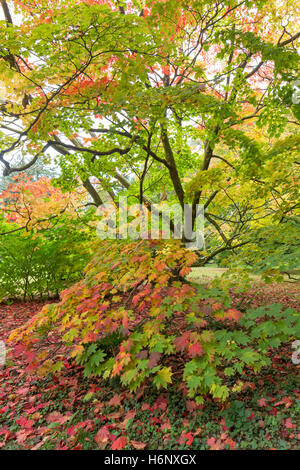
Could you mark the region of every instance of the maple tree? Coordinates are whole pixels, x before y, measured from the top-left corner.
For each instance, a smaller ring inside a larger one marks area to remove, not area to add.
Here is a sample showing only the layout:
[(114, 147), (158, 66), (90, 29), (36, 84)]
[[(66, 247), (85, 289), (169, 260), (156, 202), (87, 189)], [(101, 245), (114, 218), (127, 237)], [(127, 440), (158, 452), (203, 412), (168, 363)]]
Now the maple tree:
[[(299, 105), (293, 103), (292, 95), (298, 67), (296, 15), (293, 1), (286, 2), (283, 9), (280, 1), (190, 2), (169, 0), (165, 2), (57, 1), (14, 2), (15, 8), (22, 16), (21, 25), (14, 25), (8, 9), (4, 8), (6, 21), (1, 28), (2, 52), (1, 71), (8, 98), (2, 106), (2, 150), (0, 156), (6, 176), (29, 166), (40, 160), (49, 158), (51, 152), (56, 152), (61, 171), (60, 184), (71, 189), (79, 176), (97, 207), (102, 203), (99, 185), (108, 191), (115, 203), (120, 193), (148, 204), (156, 200), (158, 193), (167, 192), (169, 202), (191, 203), (194, 222), (197, 204), (204, 204), (208, 241), (206, 250), (199, 254), (198, 264), (204, 265), (215, 257), (248, 245), (241, 258), (257, 249), (257, 240), (271, 236), (276, 246), (279, 231), (289, 232), (291, 219), (296, 225), (298, 234), (296, 173), (298, 166), (299, 139), (295, 134), (298, 125)], [(31, 156), (23, 166), (15, 167), (10, 155), (21, 152)]]

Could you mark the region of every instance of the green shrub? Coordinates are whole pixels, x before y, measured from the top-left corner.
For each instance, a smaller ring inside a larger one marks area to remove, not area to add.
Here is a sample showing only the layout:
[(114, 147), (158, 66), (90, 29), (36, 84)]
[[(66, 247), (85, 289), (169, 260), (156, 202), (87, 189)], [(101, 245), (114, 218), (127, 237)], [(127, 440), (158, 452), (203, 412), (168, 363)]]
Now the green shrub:
[[(66, 218), (61, 220), (57, 224), (52, 226), (51, 230), (29, 231), (17, 231), (0, 237), (0, 300), (6, 297), (11, 298), (21, 297), (25, 300), (31, 298), (58, 294), (58, 292), (75, 282), (82, 276), (83, 269), (90, 257), (88, 243), (88, 235), (78, 228), (78, 224), (70, 223)], [(2, 223), (1, 233), (12, 229), (12, 224)]]

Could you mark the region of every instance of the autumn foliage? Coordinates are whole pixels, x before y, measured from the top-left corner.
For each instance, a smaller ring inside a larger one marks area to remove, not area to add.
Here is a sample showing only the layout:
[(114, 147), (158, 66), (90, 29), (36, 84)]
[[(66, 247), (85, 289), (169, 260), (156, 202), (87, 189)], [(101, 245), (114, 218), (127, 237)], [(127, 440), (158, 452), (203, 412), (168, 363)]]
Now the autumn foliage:
[[(299, 195), (297, 190), (300, 140), (297, 134), (300, 114), (298, 75), (299, 58), (295, 0), (226, 0), (219, 2), (200, 0), (20, 0), (1, 1), (0, 5), (4, 20), (0, 22), (0, 142), (0, 162), (5, 190), (0, 194), (0, 299), (6, 302), (17, 299), (60, 299), (9, 327), (12, 352), (26, 363), (26, 380), (45, 385), (47, 381), (72, 385), (93, 383), (91, 392), (86, 389), (87, 401), (103, 387), (109, 390), (103, 407), (118, 407), (129, 395), (137, 397), (150, 387), (188, 396), (187, 410), (191, 413), (212, 402), (229, 420), (237, 414), (246, 427), (255, 418), (234, 401), (243, 388), (241, 377), (253, 377), (273, 366), (272, 356), (287, 351), (289, 343), (300, 336), (299, 316), (289, 302), (259, 305), (248, 300), (252, 280), (297, 282), (299, 249)], [(100, 241), (95, 226), (104, 204), (119, 210), (123, 196), (131, 207), (137, 203), (150, 209), (160, 201), (168, 211), (175, 204), (183, 210), (189, 203), (192, 229), (197, 231), (198, 214), (202, 213), (206, 245), (196, 252), (185, 249), (186, 233), (174, 242), (175, 214), (170, 222), (170, 241), (125, 239)], [(125, 428), (132, 417), (129, 409), (119, 424), (119, 434), (113, 434), (110, 420), (97, 429), (92, 439), (99, 447), (120, 450), (129, 446), (141, 450), (145, 443)], [(203, 436), (201, 444), (212, 449), (235, 448), (237, 439), (226, 432), (235, 425), (221, 422), (221, 433)], [(192, 283), (192, 266), (205, 267), (213, 262), (226, 271), (219, 283)], [(201, 433), (198, 425), (191, 430), (184, 426), (174, 445), (193, 446)], [(20, 416), (13, 425), (29, 429), (16, 437), (19, 445), (25, 445), (35, 420)], [(36, 180), (22, 172), (34, 172), (38, 163), (44, 172), (52, 164), (56, 182), (44, 177)], [(71, 417), (52, 409), (45, 421), (66, 427)], [(148, 420), (163, 433), (172, 427), (166, 414), (160, 422), (156, 415)], [(152, 406), (143, 403), (141, 412), (167, 409), (164, 398), (159, 397)], [(76, 424), (81, 431), (94, 432), (94, 423), (85, 419)], [(75, 448), (73, 423), (67, 429), (70, 447)], [(245, 301), (233, 302), (239, 288), (245, 293)], [(295, 424), (284, 415), (284, 432)], [(9, 403), (0, 412), (11, 419)], [(14, 431), (2, 429), (6, 442)], [(77, 400), (70, 395), (71, 408)], [(264, 409), (266, 401), (255, 402)], [(124, 396), (115, 394), (115, 386)]]
[[(282, 310), (282, 305), (273, 305), (250, 310), (246, 314), (231, 307), (229, 298), (221, 290), (198, 287), (184, 280), (196, 258), (195, 254), (176, 244), (142, 240), (129, 243), (120, 241), (102, 241), (97, 253), (86, 269), (84, 279), (63, 292), (59, 303), (46, 306), (25, 325), (12, 333), (11, 339), (19, 342), (29, 360), (29, 370), (37, 369), (42, 375), (63, 369), (66, 357), (84, 365), (85, 375), (101, 376), (105, 379), (119, 377), (122, 384), (131, 390), (135, 390), (149, 379), (159, 388), (166, 387), (173, 382), (184, 382), (191, 397), (196, 396), (198, 402), (203, 402), (203, 395), (209, 394), (223, 401), (234, 388), (230, 389), (224, 382), (223, 369), (226, 377), (242, 373), (247, 367), (257, 372), (269, 363), (267, 352), (294, 337), (299, 330), (300, 322), (293, 309)], [(55, 340), (58, 346), (55, 356), (49, 357), (49, 346)], [(67, 357), (65, 349), (60, 354), (60, 346), (67, 347)]]

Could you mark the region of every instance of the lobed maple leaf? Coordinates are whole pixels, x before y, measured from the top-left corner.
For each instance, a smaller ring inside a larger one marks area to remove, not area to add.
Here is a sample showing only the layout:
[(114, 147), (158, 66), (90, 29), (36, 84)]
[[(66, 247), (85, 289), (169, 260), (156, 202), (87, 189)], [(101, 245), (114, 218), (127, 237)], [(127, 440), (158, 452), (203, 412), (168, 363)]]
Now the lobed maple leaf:
[(108, 404), (111, 406), (120, 406), (122, 401), (122, 399), (121, 395), (117, 394), (116, 394), (109, 400)]
[(210, 437), (212, 438), (207, 438), (206, 442), (209, 446), (211, 450), (223, 450), (225, 446), (223, 442), (219, 439), (218, 440), (214, 437)]
[(137, 450), (144, 450), (147, 445), (147, 443), (131, 440), (130, 443), (132, 446), (133, 447)]
[(258, 400), (258, 402), (259, 406), (264, 407), (265, 407), (267, 406), (267, 402), (265, 398), (262, 398)]
[(34, 423), (34, 421), (33, 420), (29, 420), (25, 417), (21, 417), (15, 422), (20, 426), (21, 426), (26, 429), (31, 429)]
[(242, 317), (242, 315), (240, 311), (236, 309), (228, 309), (226, 313), (226, 317), (227, 319), (232, 320), (236, 322)]
[(177, 350), (178, 350), (182, 352), (185, 350), (189, 343), (190, 336), (190, 332), (186, 332), (181, 335), (182, 336), (177, 337), (174, 341)]
[(108, 428), (107, 425), (106, 425), (101, 428), (100, 428), (96, 434), (94, 439), (97, 444), (100, 445), (104, 443), (107, 443), (110, 437), (110, 433)]
[(183, 430), (179, 439), (178, 442), (181, 445), (186, 444), (187, 446), (191, 446), (194, 440), (194, 437), (192, 433), (191, 432), (187, 432), (184, 430)]
[(61, 413), (54, 411), (48, 415), (47, 420), (49, 422), (53, 422), (61, 424), (63, 424), (69, 420), (70, 420), (72, 416), (70, 412), (68, 415), (62, 415)]
[(290, 429), (296, 428), (296, 424), (292, 424), (291, 418), (287, 418), (284, 423), (285, 427), (285, 428)]

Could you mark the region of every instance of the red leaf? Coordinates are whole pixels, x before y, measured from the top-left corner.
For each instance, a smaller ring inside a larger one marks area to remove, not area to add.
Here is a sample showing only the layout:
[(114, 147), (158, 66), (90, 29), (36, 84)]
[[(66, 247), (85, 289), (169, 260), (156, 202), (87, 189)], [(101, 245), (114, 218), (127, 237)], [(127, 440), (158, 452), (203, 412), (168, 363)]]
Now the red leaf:
[(185, 266), (185, 267), (181, 269), (179, 273), (181, 277), (182, 276), (183, 277), (187, 275), (191, 272), (191, 268), (189, 266)]
[(114, 406), (120, 406), (121, 404), (121, 396), (117, 394), (115, 394), (110, 400), (108, 403), (109, 405)]
[(213, 311), (214, 310), (220, 310), (222, 308), (222, 304), (220, 303), (216, 303), (212, 304)]
[(183, 430), (179, 439), (178, 442), (181, 445), (185, 444), (189, 446), (193, 443), (194, 438), (191, 432), (187, 432)]
[(16, 432), (16, 439), (18, 444), (20, 445), (24, 445), (27, 438), (31, 433), (31, 431), (29, 430), (21, 430)]
[(189, 332), (185, 332), (182, 336), (178, 337), (174, 340), (175, 345), (177, 350), (183, 352), (186, 347), (188, 346), (189, 342), (190, 334)]
[(221, 442), (221, 440), (216, 440), (215, 437), (210, 437), (212, 438), (208, 438), (207, 441), (206, 441), (209, 446), (211, 450), (223, 450), (224, 448), (224, 443)]
[(25, 417), (21, 417), (15, 422), (20, 426), (21, 426), (26, 429), (31, 429), (34, 423), (34, 421), (33, 420), (29, 420)]
[(236, 445), (236, 442), (231, 439), (232, 438), (227, 438), (225, 442), (227, 444), (228, 444), (231, 449), (234, 450)]
[(49, 422), (55, 422), (61, 424), (63, 424), (68, 421), (71, 417), (71, 415), (65, 415), (65, 416), (58, 412), (53, 412), (48, 415), (47, 420)]
[(154, 267), (156, 271), (160, 272), (164, 270), (165, 268), (165, 263), (162, 262), (162, 261), (158, 261), (160, 262), (156, 263)]
[(286, 397), (281, 400), (275, 403), (274, 402), (274, 406), (278, 406), (284, 404), (285, 404), (286, 408), (290, 407), (292, 404), (292, 402), (291, 398), (287, 397)]
[(95, 439), (95, 442), (99, 445), (107, 442), (110, 436), (110, 433), (107, 426), (103, 426), (103, 427), (99, 429), (94, 439)]
[(258, 400), (258, 402), (259, 406), (264, 407), (268, 406), (267, 405), (267, 403), (265, 398), (262, 398)]
[(151, 369), (158, 365), (158, 363), (161, 357), (161, 354), (157, 352), (152, 352), (150, 355), (148, 363), (148, 368)]
[(153, 410), (160, 409), (163, 411), (165, 411), (166, 410), (168, 406), (168, 402), (167, 398), (166, 398), (162, 395), (158, 397), (153, 406)]
[(171, 429), (171, 424), (169, 418), (166, 418), (163, 424), (161, 425), (160, 430), (165, 431), (167, 431)]
[(197, 408), (197, 404), (196, 402), (191, 400), (187, 400), (186, 403), (186, 407), (187, 411), (192, 412)]
[(296, 427), (296, 424), (292, 424), (291, 419), (292, 418), (289, 418), (285, 420), (285, 427), (288, 429), (292, 429)]
[(72, 450), (82, 450), (82, 444), (78, 443), (75, 447), (72, 448)]
[(193, 357), (198, 356), (202, 356), (204, 351), (202, 345), (200, 343), (196, 343), (189, 346), (188, 351), (189, 355)]
[(136, 355), (137, 358), (141, 360), (146, 359), (148, 356), (148, 352), (147, 350), (143, 350), (141, 351), (137, 354)]

